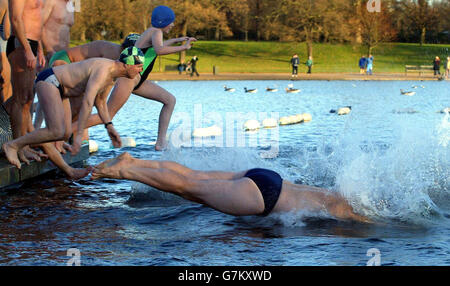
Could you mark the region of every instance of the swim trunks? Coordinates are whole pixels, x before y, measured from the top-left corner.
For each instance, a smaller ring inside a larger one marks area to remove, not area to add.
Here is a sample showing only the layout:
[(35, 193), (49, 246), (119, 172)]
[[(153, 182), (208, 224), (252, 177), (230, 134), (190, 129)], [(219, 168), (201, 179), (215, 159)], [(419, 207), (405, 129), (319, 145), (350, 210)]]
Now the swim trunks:
[(265, 209), (262, 215), (265, 216), (269, 215), (272, 211), (277, 203), (281, 193), (283, 181), (280, 175), (273, 171), (265, 169), (252, 169), (247, 172), (244, 177), (248, 178), (255, 182), (259, 189), (264, 199)]
[(70, 59), (66, 50), (62, 50), (55, 53), (54, 53), (49, 62), (49, 67), (52, 67), (55, 61), (63, 61), (67, 63), (68, 64), (72, 63)]
[[(8, 57), (12, 53), (16, 48), (21, 46), (21, 44), (18, 39), (14, 36), (12, 36), (8, 39), (6, 51)], [(37, 41), (27, 39), (30, 45), (30, 46), (35, 57), (37, 57), (37, 53), (39, 44)]]
[(53, 85), (59, 90), (61, 98), (62, 97), (64, 96), (64, 89), (62, 85), (56, 77), (52, 68), (50, 68), (41, 72), (37, 77), (35, 83), (36, 84), (41, 81), (43, 81), (49, 83)]
[(141, 49), (144, 54), (145, 58), (145, 62), (143, 68), (143, 72), (139, 73), (141, 74), (141, 79), (137, 86), (133, 89), (135, 90), (139, 89), (141, 86), (147, 79), (149, 75), (153, 69), (155, 61), (156, 61), (157, 55), (153, 47), (147, 47), (149, 48), (145, 48)]

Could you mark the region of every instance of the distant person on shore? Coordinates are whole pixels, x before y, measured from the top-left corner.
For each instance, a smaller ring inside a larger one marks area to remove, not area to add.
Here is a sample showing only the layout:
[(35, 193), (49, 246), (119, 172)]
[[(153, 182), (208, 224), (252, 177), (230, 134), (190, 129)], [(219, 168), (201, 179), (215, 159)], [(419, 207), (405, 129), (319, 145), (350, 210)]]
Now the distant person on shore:
[[(155, 63), (158, 56), (174, 54), (191, 49), (195, 38), (184, 37), (171, 39), (164, 41), (163, 34), (168, 34), (174, 26), (175, 16), (173, 10), (166, 6), (158, 6), (153, 10), (151, 18), (152, 26), (143, 33), (135, 45), (143, 51), (145, 56), (144, 71), (134, 79), (130, 79), (122, 77), (118, 79), (114, 87), (108, 100), (108, 106), (109, 114), (113, 117), (127, 101), (132, 93), (147, 99), (159, 102), (163, 104), (159, 117), (158, 133), (155, 148), (156, 151), (164, 151), (168, 144), (166, 136), (171, 117), (176, 103), (176, 97), (161, 87), (147, 79), (152, 71)], [(89, 119), (86, 128), (102, 124), (102, 120), (98, 114), (92, 114)], [(76, 124), (73, 124), (73, 128), (74, 134), (78, 132)], [(174, 46), (174, 44), (185, 42), (185, 44), (178, 46)]]
[(179, 72), (179, 75), (183, 74), (181, 73), (185, 71), (186, 71), (187, 65), (183, 62), (184, 63), (179, 63), (179, 66), (178, 64), (177, 68)]
[(372, 75), (373, 73), (373, 69), (374, 57), (370, 54), (368, 58), (367, 59), (367, 75)]
[[(9, 162), (20, 169), (21, 165), (20, 160), (27, 162), (26, 158), (21, 154), (24, 147), (62, 140), (68, 140), (72, 131), (72, 119), (68, 105), (70, 97), (83, 97), (83, 102), (79, 113), (78, 130), (84, 130), (88, 119), (94, 105), (97, 109), (112, 142), (115, 147), (121, 147), (120, 137), (115, 129), (110, 117), (106, 103), (107, 98), (102, 91), (109, 86), (119, 77), (135, 78), (143, 69), (144, 55), (141, 50), (135, 47), (129, 47), (122, 52), (119, 59), (115, 60), (95, 58), (76, 63), (59, 66), (45, 70), (38, 75), (35, 85), (35, 89), (44, 112), (46, 126), (36, 130), (7, 143), (3, 144), (2, 148)], [(72, 155), (76, 155), (81, 149), (83, 132), (75, 135), (71, 149)]]
[(190, 76), (192, 77), (194, 74), (195, 73), (198, 78), (199, 76), (199, 72), (198, 74), (197, 67), (198, 57), (196, 55), (191, 59), (190, 64), (191, 62), (191, 68), (192, 70)]
[(433, 62), (433, 64), (434, 76), (441, 75), (440, 70), (441, 61), (439, 57), (437, 55), (435, 59)]
[(300, 64), (300, 60), (297, 54), (294, 54), (292, 58), (291, 57), (292, 73), (292, 77), (298, 77), (298, 68)]
[(366, 69), (367, 61), (366, 57), (364, 55), (360, 58), (359, 63), (360, 73), (361, 75), (365, 74)]
[(236, 216), (267, 216), (271, 214), (305, 211), (310, 212), (326, 212), (337, 219), (371, 223), (369, 219), (354, 212), (352, 206), (340, 195), (325, 189), (303, 185), (294, 184), (282, 179), (278, 173), (267, 169), (253, 169), (241, 172), (222, 172), (218, 171), (206, 172), (193, 170), (177, 163), (168, 161), (149, 161), (136, 159), (126, 152), (118, 157), (104, 162), (95, 167), (91, 179), (107, 178), (137, 181), (155, 188), (163, 192), (171, 193), (190, 201), (204, 205), (223, 213)]
[(312, 72), (313, 61), (312, 56), (309, 56), (308, 61), (307, 59), (306, 65), (308, 68), (307, 74), (311, 74)]
[(449, 79), (450, 75), (450, 57), (447, 57), (446, 66), (446, 79)]

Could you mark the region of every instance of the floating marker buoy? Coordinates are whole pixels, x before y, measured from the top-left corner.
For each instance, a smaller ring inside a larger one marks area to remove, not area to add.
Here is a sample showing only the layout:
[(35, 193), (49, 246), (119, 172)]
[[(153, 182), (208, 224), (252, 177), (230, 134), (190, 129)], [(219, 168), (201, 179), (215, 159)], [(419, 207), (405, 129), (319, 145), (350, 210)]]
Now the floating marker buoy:
[(303, 115), (302, 113), (303, 121), (304, 122), (308, 122), (312, 121), (312, 115), (308, 113), (304, 113)]
[[(122, 144), (121, 148), (123, 148), (132, 147), (132, 148), (136, 147), (136, 143), (134, 138), (127, 137), (123, 137), (121, 138)], [(110, 148), (114, 148), (114, 147), (111, 143)]]
[(99, 147), (96, 141), (92, 140), (89, 140), (89, 153), (94, 153), (98, 151), (99, 149)]
[(344, 108), (339, 108), (337, 112), (338, 115), (348, 115), (351, 111), (351, 107), (342, 107)]
[[(292, 125), (301, 123), (312, 120), (311, 119), (311, 116), (308, 114), (298, 114), (299, 115), (294, 115), (280, 118), (279, 123), (281, 125)], [(306, 121), (305, 119), (305, 115), (306, 115)]]
[(272, 118), (267, 118), (269, 119), (264, 119), (262, 123), (263, 128), (276, 128), (278, 125), (278, 123), (276, 119)]
[(223, 133), (221, 128), (215, 125), (212, 126), (207, 128), (198, 128), (193, 131), (192, 136), (196, 138), (200, 138), (211, 137), (221, 136)]
[(248, 121), (244, 123), (244, 130), (247, 131), (255, 131), (261, 128), (259, 121), (255, 120), (248, 120)]

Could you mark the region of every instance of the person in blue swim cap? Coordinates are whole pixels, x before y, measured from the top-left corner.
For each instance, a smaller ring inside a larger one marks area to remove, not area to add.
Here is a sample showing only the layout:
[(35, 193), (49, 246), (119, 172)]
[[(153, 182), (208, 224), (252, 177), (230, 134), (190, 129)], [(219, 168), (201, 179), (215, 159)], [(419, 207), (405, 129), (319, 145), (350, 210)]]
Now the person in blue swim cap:
[[(155, 64), (157, 57), (163, 55), (174, 54), (191, 49), (195, 38), (187, 37), (175, 38), (164, 41), (164, 34), (168, 34), (174, 26), (175, 14), (172, 9), (166, 6), (158, 6), (153, 11), (151, 17), (152, 26), (143, 33), (137, 41), (135, 46), (141, 49), (144, 55), (143, 71), (135, 79), (123, 78), (118, 79), (108, 101), (108, 108), (110, 116), (114, 117), (115, 115), (126, 102), (132, 93), (148, 99), (157, 101), (163, 104), (159, 117), (159, 122), (157, 140), (155, 146), (155, 150), (162, 151), (167, 147), (167, 132), (171, 117), (175, 106), (176, 100), (175, 96), (159, 86), (152, 82), (147, 80)], [(102, 121), (98, 114), (90, 116), (87, 127), (99, 125)], [(75, 123), (72, 128), (76, 131)]]
[(155, 8), (152, 13), (151, 19), (151, 23), (154, 28), (158, 28), (162, 29), (174, 23), (175, 19), (175, 14), (172, 9), (166, 6), (161, 5)]

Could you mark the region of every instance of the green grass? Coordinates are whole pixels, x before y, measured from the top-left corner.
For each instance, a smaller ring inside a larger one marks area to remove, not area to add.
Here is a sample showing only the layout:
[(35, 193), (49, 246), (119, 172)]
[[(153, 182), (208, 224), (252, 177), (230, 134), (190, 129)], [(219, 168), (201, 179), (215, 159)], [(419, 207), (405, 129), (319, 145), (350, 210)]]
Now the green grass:
[[(193, 48), (187, 52), (187, 61), (196, 54), (199, 58), (198, 67), (199, 72), (211, 73), (214, 65), (218, 67), (220, 72), (265, 73), (290, 73), (290, 60), (294, 52), (298, 54), (302, 63), (306, 62), (306, 43), (264, 42), (222, 41), (200, 41), (195, 43)], [(431, 65), (435, 57), (439, 55), (443, 63), (450, 53), (450, 45), (425, 45), (398, 43), (388, 43), (380, 45), (373, 50), (374, 59), (374, 72), (404, 72), (404, 65)], [(367, 49), (349, 44), (322, 44), (318, 43), (313, 46), (314, 60), (313, 72), (358, 72), (358, 62), (360, 57)], [(154, 72), (164, 71), (164, 65), (177, 65), (179, 56), (174, 54), (161, 57), (155, 64)], [(306, 72), (306, 65), (299, 68), (301, 72)], [(79, 41), (71, 44), (81, 44)]]

